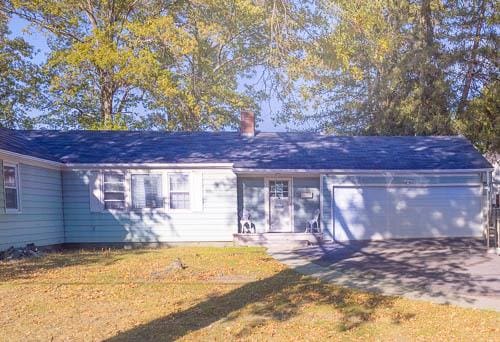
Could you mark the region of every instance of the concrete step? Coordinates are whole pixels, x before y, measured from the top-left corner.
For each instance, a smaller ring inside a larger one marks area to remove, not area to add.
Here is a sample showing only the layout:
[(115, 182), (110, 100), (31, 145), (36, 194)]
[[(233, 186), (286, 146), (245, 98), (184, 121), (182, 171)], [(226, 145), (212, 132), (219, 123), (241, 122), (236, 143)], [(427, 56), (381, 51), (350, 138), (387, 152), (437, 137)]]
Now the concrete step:
[(308, 241), (302, 240), (304, 241), (296, 241), (277, 243), (255, 242), (235, 242), (235, 245), (240, 246), (245, 246), (249, 247), (253, 246), (258, 247), (264, 247), (274, 249), (282, 249), (284, 248), (288, 250), (291, 249), (301, 248), (311, 246), (311, 245)]
[(255, 234), (234, 234), (233, 237), (234, 243), (238, 245), (253, 246), (263, 246), (282, 245), (284, 244), (295, 247), (301, 247), (316, 244), (320, 244), (322, 241), (322, 234), (302, 233), (257, 233)]

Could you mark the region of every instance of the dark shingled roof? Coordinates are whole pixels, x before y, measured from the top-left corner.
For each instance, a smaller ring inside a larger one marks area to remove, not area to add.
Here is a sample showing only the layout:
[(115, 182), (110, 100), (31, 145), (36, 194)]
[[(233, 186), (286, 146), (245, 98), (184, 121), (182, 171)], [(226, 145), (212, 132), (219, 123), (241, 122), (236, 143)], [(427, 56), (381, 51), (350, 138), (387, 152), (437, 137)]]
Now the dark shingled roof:
[(10, 130), (0, 129), (0, 149), (45, 159), (66, 163), (234, 163), (234, 168), (261, 169), (334, 169), (388, 170), (482, 169), (491, 168), (491, 164), (479, 153), (466, 138), (458, 136), (406, 137), (356, 136), (352, 137), (321, 135), (314, 133), (257, 133), (255, 137), (244, 137), (236, 132), (187, 132), (172, 133), (152, 131), (84, 131)]

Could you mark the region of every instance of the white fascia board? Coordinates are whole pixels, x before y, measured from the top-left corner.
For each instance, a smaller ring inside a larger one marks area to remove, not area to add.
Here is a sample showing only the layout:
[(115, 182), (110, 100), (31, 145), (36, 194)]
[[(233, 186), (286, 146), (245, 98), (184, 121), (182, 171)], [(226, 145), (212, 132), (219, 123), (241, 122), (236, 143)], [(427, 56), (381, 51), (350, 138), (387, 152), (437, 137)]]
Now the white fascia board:
[(434, 169), (430, 170), (414, 169), (396, 170), (398, 169), (382, 170), (371, 170), (349, 169), (259, 169), (239, 168), (235, 168), (234, 172), (241, 175), (250, 174), (375, 174), (408, 173), (431, 174), (440, 173), (438, 174), (447, 173), (453, 174), (460, 173), (471, 173), (492, 171), (492, 168), (476, 169)]
[(0, 159), (7, 161), (11, 161), (17, 163), (31, 165), (45, 168), (54, 169), (60, 170), (65, 164), (53, 161), (22, 154), (6, 150), (0, 149)]
[(63, 165), (65, 169), (75, 170), (88, 169), (233, 169), (233, 163), (68, 163)]
[(274, 178), (278, 176), (281, 177), (287, 177), (299, 176), (302, 178), (316, 178), (322, 175), (322, 173), (315, 170), (307, 172), (296, 172), (293, 170), (282, 170), (278, 172), (262, 172), (259, 170), (254, 171), (247, 172), (247, 171), (242, 172), (240, 171), (234, 171), (236, 175), (243, 176), (250, 178), (256, 177), (260, 178), (265, 177), (269, 177)]

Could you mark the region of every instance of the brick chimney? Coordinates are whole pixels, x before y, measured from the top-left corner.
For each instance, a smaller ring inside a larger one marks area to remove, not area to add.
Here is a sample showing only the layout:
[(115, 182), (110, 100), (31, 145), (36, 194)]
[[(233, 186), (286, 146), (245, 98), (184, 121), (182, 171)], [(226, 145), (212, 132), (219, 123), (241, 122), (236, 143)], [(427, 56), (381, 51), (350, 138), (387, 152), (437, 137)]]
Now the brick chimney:
[(240, 132), (242, 136), (249, 137), (253, 137), (255, 134), (255, 117), (253, 112), (249, 110), (243, 110), (242, 112), (241, 110), (240, 127)]

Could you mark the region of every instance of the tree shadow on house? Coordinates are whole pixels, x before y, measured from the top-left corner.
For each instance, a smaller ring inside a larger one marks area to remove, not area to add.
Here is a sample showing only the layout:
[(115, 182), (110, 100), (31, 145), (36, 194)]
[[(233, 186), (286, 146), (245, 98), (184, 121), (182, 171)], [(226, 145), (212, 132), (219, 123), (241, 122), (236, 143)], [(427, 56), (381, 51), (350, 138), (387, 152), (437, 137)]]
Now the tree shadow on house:
[[(234, 331), (234, 338), (245, 338), (254, 333), (256, 328), (263, 326), (271, 322), (282, 322), (287, 321), (300, 314), (306, 308), (312, 305), (326, 305), (338, 312), (340, 316), (334, 329), (338, 332), (353, 329), (373, 320), (375, 310), (380, 307), (388, 308), (393, 305), (394, 298), (375, 294), (360, 294), (355, 291), (327, 284), (317, 280), (302, 276), (291, 270), (287, 269), (271, 277), (246, 284), (225, 294), (213, 296), (183, 311), (175, 312), (163, 317), (118, 334), (106, 341), (127, 341), (131, 340), (150, 341), (160, 340), (169, 341), (178, 339), (191, 333), (211, 326), (218, 323), (222, 324), (237, 321), (238, 331)], [(394, 324), (398, 324), (403, 320), (414, 316), (410, 313), (405, 313), (394, 317)]]
[[(52, 270), (75, 266), (94, 265), (109, 266), (120, 260), (123, 254), (142, 254), (148, 251), (138, 249), (130, 250), (123, 250), (124, 245), (135, 248), (154, 247), (160, 245), (160, 237), (153, 227), (163, 225), (175, 235), (176, 231), (169, 214), (165, 213), (144, 212), (138, 213), (103, 212), (101, 213), (90, 213), (88, 219), (83, 227), (80, 227), (80, 234), (85, 234), (78, 243), (66, 243), (60, 246), (39, 247), (43, 252), (41, 257), (7, 261), (0, 261), (0, 282), (19, 279), (27, 280)], [(145, 227), (140, 224), (142, 222), (148, 222), (149, 226)], [(111, 230), (113, 239), (107, 240), (109, 236)]]

